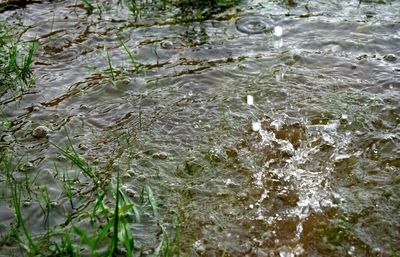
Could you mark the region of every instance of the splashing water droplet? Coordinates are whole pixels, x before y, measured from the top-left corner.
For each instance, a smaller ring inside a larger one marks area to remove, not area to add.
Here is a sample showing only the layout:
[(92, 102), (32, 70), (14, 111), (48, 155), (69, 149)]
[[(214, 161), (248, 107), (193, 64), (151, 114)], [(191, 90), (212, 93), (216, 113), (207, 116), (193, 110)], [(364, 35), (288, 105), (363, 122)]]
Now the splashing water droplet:
[(294, 255), (290, 247), (286, 246), (284, 246), (280, 248), (279, 252), (279, 256), (282, 257), (294, 257)]
[(253, 131), (259, 131), (261, 128), (261, 123), (259, 122), (254, 122), (253, 121), (252, 126)]
[(274, 29), (274, 35), (277, 37), (281, 37), (283, 34), (283, 28), (279, 26), (276, 26)]
[(253, 96), (249, 95), (247, 95), (247, 104), (250, 105), (254, 105), (254, 100)]
[(293, 250), (293, 251), (296, 256), (299, 256), (303, 254), (305, 250), (304, 249), (302, 246), (303, 245), (297, 245)]

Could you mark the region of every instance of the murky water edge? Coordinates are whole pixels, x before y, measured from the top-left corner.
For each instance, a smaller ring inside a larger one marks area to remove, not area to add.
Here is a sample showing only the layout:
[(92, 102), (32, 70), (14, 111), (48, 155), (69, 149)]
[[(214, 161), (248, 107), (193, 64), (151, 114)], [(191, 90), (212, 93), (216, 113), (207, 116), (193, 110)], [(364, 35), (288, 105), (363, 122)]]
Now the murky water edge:
[[(274, 1), (247, 1), (203, 21), (179, 22), (173, 19), (173, 12), (155, 8), (146, 12), (136, 21), (127, 10), (114, 3), (100, 13), (89, 14), (79, 5), (68, 1), (28, 5), (27, 9), (1, 13), (1, 21), (22, 31), (24, 41), (37, 39), (39, 44), (33, 68), (37, 83), (20, 97), (10, 90), (1, 96), (2, 114), (13, 126), (1, 130), (1, 143), (16, 156), (25, 156), (28, 166), (21, 176), (27, 172), (35, 176), (38, 184), (46, 185), (54, 204), (50, 224), (56, 227), (64, 222), (68, 201), (58, 180), (54, 164), (72, 174), (80, 174), (48, 141), (63, 145), (68, 132), (79, 154), (111, 180), (119, 170), (123, 190), (133, 199), (139, 199), (143, 185), (149, 184), (158, 200), (160, 220), (170, 232), (179, 227), (182, 251), (194, 256), (394, 256), (400, 252), (399, 182), (400, 96), (400, 6), (397, 0), (383, 4), (376, 1), (346, 3), (310, 1), (290, 8)], [(156, 222), (149, 214), (140, 224), (131, 224), (137, 248), (149, 254), (160, 239)], [(29, 227), (37, 236), (45, 233), (43, 214), (34, 197), (22, 208)], [(3, 235), (14, 218), (5, 189), (0, 217)], [(48, 138), (39, 139), (32, 136), (32, 130), (42, 124), (51, 130)], [(81, 175), (76, 191), (84, 191), (88, 183)], [(132, 62), (121, 42), (129, 49), (139, 65)], [(5, 255), (17, 246), (2, 246)], [(112, 74), (107, 61), (107, 52), (114, 67)]]

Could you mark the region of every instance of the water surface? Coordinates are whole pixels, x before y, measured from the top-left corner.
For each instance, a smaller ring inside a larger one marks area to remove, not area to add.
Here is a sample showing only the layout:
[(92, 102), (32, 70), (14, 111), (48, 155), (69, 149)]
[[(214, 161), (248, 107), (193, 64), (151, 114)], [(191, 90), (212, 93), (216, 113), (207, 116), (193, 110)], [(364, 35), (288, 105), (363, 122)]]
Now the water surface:
[[(28, 172), (37, 176), (36, 183), (46, 186), (55, 203), (50, 224), (55, 227), (65, 222), (64, 212), (68, 201), (59, 182), (54, 164), (72, 172), (78, 170), (61, 158), (49, 141), (63, 145), (67, 131), (81, 156), (112, 179), (119, 170), (123, 188), (134, 201), (146, 183), (152, 186), (159, 205), (161, 223), (172, 233), (179, 226), (182, 252), (195, 256), (397, 256), (400, 250), (400, 147), (400, 5), (398, 1), (347, 1), (303, 1), (290, 8), (279, 1), (246, 1), (203, 20), (181, 21), (174, 18), (179, 9), (148, 8), (135, 18), (123, 4), (104, 4), (91, 14), (74, 1), (37, 2), (22, 9), (1, 13), (1, 21), (20, 30), (23, 41), (37, 40), (39, 45), (33, 67), (36, 83), (19, 97), (9, 89), (0, 99), (4, 118), (11, 121), (12, 126), (1, 130), (1, 143), (17, 156), (24, 156), (31, 165)], [(141, 224), (131, 224), (137, 248), (149, 253), (156, 247), (160, 237), (155, 221), (150, 217)], [(28, 227), (37, 237), (46, 232), (41, 222), (44, 218), (34, 196), (23, 209)], [(8, 198), (3, 196), (1, 216), (3, 235), (14, 217)], [(48, 138), (39, 139), (32, 137), (31, 131), (40, 124), (52, 129)], [(132, 63), (121, 42), (132, 52), (138, 65)], [(1, 251), (5, 255), (14, 249), (15, 245), (5, 245)], [(107, 51), (113, 66), (112, 75), (107, 60)], [(85, 187), (84, 177), (78, 187)]]

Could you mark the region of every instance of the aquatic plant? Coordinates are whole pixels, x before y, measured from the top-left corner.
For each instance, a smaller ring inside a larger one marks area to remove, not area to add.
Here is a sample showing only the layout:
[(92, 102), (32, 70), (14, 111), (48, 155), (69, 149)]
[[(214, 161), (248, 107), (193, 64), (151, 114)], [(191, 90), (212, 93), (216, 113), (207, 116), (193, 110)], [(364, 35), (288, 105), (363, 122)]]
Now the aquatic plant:
[(107, 49), (104, 49), (106, 57), (106, 58), (109, 68), (110, 75), (112, 82), (115, 82), (116, 79), (115, 78), (114, 70), (109, 54)]
[[(41, 209), (47, 231), (45, 235), (33, 237), (26, 224), (21, 209), (23, 186), (14, 176), (17, 167), (22, 164), (22, 159), (18, 160), (16, 164), (13, 158), (3, 154), (0, 160), (0, 168), (5, 171), (6, 180), (10, 188), (12, 205), (15, 213), (15, 224), (10, 228), (9, 237), (3, 239), (3, 243), (10, 243), (12, 237), (16, 238), (21, 248), (21, 255), (34, 256), (39, 253), (45, 256), (80, 256), (87, 253), (91, 256), (114, 256), (122, 254), (129, 257), (134, 256), (135, 252), (139, 253), (143, 250), (135, 248), (135, 241), (132, 230), (132, 225), (141, 223), (141, 211), (153, 216), (162, 236), (160, 242), (154, 246), (153, 256), (175, 256), (178, 251), (179, 239), (177, 230), (171, 242), (168, 231), (160, 222), (156, 198), (152, 189), (148, 183), (143, 188), (140, 203), (134, 203), (124, 192), (121, 187), (119, 171), (116, 174), (115, 183), (110, 182), (108, 186), (97, 187), (93, 193), (96, 195), (95, 201), (91, 201), (85, 193), (72, 191), (72, 180), (65, 174), (61, 177), (59, 168), (55, 167), (59, 182), (69, 200), (74, 213), (66, 212), (65, 217), (66, 221), (60, 226), (49, 220), (52, 210), (52, 202), (51, 195), (44, 185), (36, 186), (35, 181), (30, 180), (29, 184)], [(85, 175), (93, 178), (95, 174), (87, 172), (95, 170), (85, 161), (79, 157), (72, 146), (69, 136), (66, 150), (54, 144), (53, 145), (78, 168), (85, 171)], [(85, 200), (81, 205), (74, 208), (72, 202), (82, 202), (78, 199)], [(82, 229), (87, 226), (91, 229)]]
[[(33, 62), (33, 56), (37, 48), (36, 42), (32, 42), (27, 45), (21, 42), (18, 38), (14, 40), (11, 34), (11, 29), (5, 29), (4, 25), (0, 24), (0, 92), (10, 88), (17, 89), (24, 89), (32, 83), (31, 79), (32, 77), (31, 71), (31, 67)], [(21, 53), (26, 52), (26, 55)]]
[(88, 0), (81, 0), (83, 3), (88, 14), (90, 14), (97, 8)]
[(240, 0), (204, 0), (200, 1), (192, 0), (180, 0), (176, 1), (173, 1), (173, 4), (178, 7), (181, 11), (176, 17), (179, 21), (180, 19), (185, 20), (199, 20), (206, 19), (215, 14), (223, 11), (228, 8), (236, 5), (240, 3)]
[[(22, 159), (18, 160), (16, 165), (12, 162), (15, 160), (11, 157), (7, 156), (7, 154), (3, 153), (0, 159), (0, 166), (4, 172), (6, 177), (6, 180), (11, 192), (12, 205), (14, 209), (15, 217), (16, 224), (12, 226), (11, 230), (11, 234), (17, 238), (20, 245), (25, 250), (29, 253), (33, 255), (36, 253), (38, 248), (32, 237), (25, 224), (25, 220), (22, 215), (21, 208), (21, 199), (22, 187), (20, 183), (14, 178), (14, 173), (17, 167), (20, 163)], [(18, 235), (21, 230), (28, 244), (27, 245), (20, 239)]]
[(134, 58), (132, 53), (123, 41), (120, 35), (118, 34), (117, 33), (117, 38), (121, 45), (124, 49), (132, 63), (132, 65), (136, 68), (138, 68), (142, 65)]
[(99, 179), (97, 175), (93, 169), (86, 161), (82, 159), (76, 151), (68, 134), (67, 132), (67, 141), (65, 144), (65, 148), (63, 148), (52, 142), (50, 142), (51, 144), (59, 150), (62, 155), (72, 161), (72, 163), (78, 167), (83, 173), (83, 174), (92, 179), (95, 184), (98, 185), (99, 181)]

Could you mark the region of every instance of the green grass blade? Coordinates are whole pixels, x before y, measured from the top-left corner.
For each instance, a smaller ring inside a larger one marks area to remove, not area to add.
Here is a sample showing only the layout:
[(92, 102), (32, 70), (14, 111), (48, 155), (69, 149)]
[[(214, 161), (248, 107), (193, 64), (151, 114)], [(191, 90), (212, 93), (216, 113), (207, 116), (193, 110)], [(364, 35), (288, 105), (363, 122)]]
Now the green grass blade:
[(122, 217), (121, 219), (121, 223), (123, 230), (123, 234), (122, 239), (124, 243), (125, 248), (127, 252), (127, 255), (128, 257), (132, 257), (133, 255), (133, 238), (131, 230), (129, 228), (128, 223), (126, 219)]
[(101, 231), (97, 237), (93, 245), (94, 247), (94, 249), (96, 249), (100, 242), (107, 234), (109, 230), (113, 227), (114, 223), (114, 219), (111, 219)]
[(94, 249), (94, 244), (87, 234), (86, 232), (75, 226), (73, 226), (73, 229), (74, 231), (79, 237), (86, 245), (90, 246), (91, 249)]
[(26, 85), (28, 83), (27, 79), (29, 78), (31, 74), (30, 71), (31, 66), (33, 62), (33, 55), (37, 48), (37, 47), (36, 43), (31, 43), (29, 50), (26, 57), (24, 58), (23, 65), (18, 76)]
[(150, 203), (153, 213), (153, 214), (156, 219), (158, 218), (157, 207), (156, 200), (155, 200), (153, 192), (149, 185), (147, 185), (146, 188), (148, 199)]
[(110, 71), (110, 75), (113, 82), (117, 79), (115, 79), (114, 71), (110, 57), (108, 52), (105, 48), (106, 57), (109, 67)]
[(123, 47), (125, 51), (130, 59), (133, 65), (136, 67), (140, 66), (140, 64), (136, 61), (131, 52), (127, 47), (123, 41), (120, 35), (118, 33), (117, 36), (118, 40)]
[(114, 227), (112, 240), (111, 245), (111, 251), (113, 255), (117, 253), (118, 249), (118, 238), (119, 220), (119, 198), (120, 200), (119, 185), (120, 181), (119, 180), (119, 171), (117, 174), (117, 182), (116, 199), (114, 215)]
[(56, 144), (52, 142), (49, 143), (51, 144), (59, 150), (61, 154), (70, 160), (74, 164), (79, 168), (80, 168), (83, 173), (94, 181), (97, 186), (98, 182), (98, 178), (88, 163), (87, 163), (82, 159), (80, 157), (77, 153), (73, 147), (72, 143), (68, 135), (68, 143), (67, 147), (70, 147), (71, 150), (61, 148), (61, 147)]

